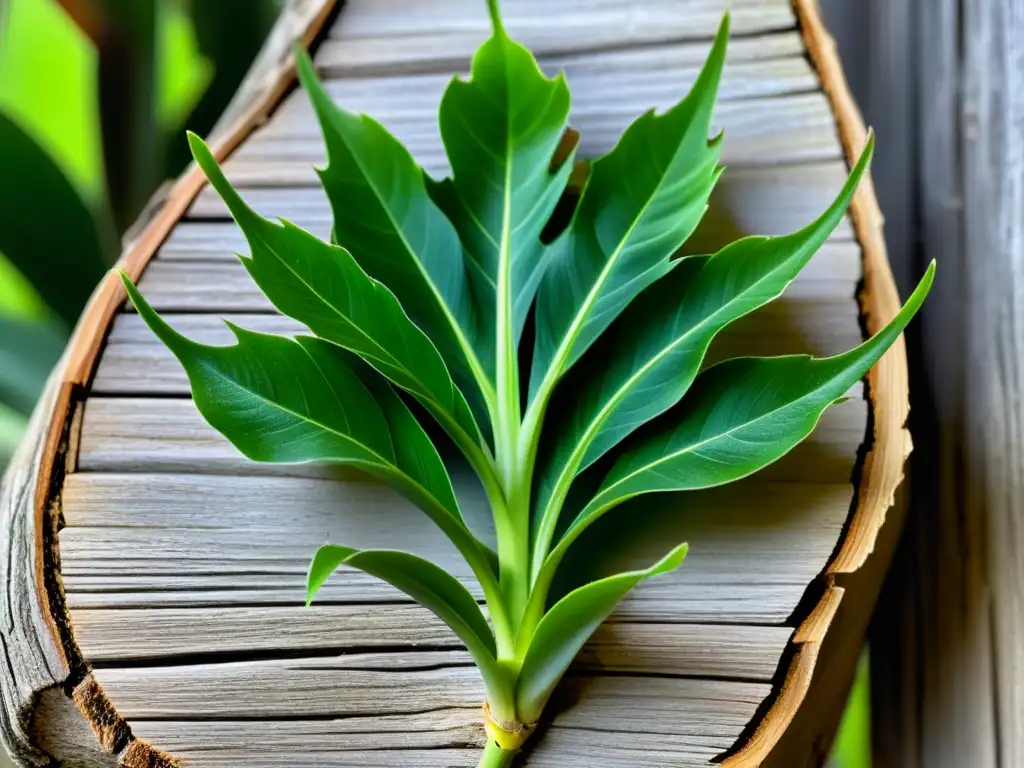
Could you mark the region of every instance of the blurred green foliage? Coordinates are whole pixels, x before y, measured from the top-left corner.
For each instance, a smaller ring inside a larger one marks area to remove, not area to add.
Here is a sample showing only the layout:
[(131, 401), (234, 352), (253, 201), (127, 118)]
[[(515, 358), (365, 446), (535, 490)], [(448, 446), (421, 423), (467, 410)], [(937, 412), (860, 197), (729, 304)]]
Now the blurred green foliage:
[(133, 222), (158, 184), (182, 171), (189, 157), (183, 131), (208, 132), (236, 89), (279, 12), (279, 0), (0, 0), (0, 208), (5, 214), (0, 226), (0, 468), (5, 464), (26, 423), (31, 407), (95, 284), (118, 256), (120, 234)]
[(871, 768), (872, 763), (871, 724), (871, 697), (869, 651), (865, 649), (859, 662), (856, 675), (832, 749), (829, 768)]

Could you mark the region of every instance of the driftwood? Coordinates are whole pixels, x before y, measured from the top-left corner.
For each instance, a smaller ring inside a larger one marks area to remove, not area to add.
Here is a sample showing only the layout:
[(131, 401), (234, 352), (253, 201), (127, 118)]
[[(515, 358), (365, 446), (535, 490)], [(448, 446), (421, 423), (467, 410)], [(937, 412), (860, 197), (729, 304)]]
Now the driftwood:
[[(35, 416), (32, 433), (6, 480), (0, 510), (8, 550), (4, 567), (3, 739), (29, 765), (109, 765), (382, 766), (472, 765), (484, 734), (478, 724), (482, 687), (457, 642), (437, 621), (386, 586), (355, 574), (341, 574), (325, 588), (326, 606), (302, 610), (301, 583), (310, 551), (329, 533), (358, 545), (382, 543), (429, 551), (461, 577), (468, 576), (442, 540), (389, 491), (355, 476), (250, 465), (200, 421), (173, 360), (141, 327), (112, 275), (99, 288)], [(830, 411), (813, 438), (777, 466), (734, 488), (651, 504), (625, 559), (644, 558), (685, 537), (694, 553), (680, 573), (637, 590), (590, 643), (563, 689), (552, 721), (527, 758), (527, 765), (699, 765), (719, 758), (731, 766), (810, 764), (811, 745), (827, 743), (837, 715), (818, 701), (819, 680), (840, 701), (900, 516), (883, 528), (909, 452), (905, 355), (898, 343), (847, 403)], [(708, 247), (746, 231), (785, 232), (806, 223), (838, 188), (866, 135), (812, 2), (737, 0), (731, 4), (736, 39), (716, 120), (726, 129), (725, 160), (731, 167), (695, 247)], [(566, 69), (578, 95), (573, 119), (587, 152), (604, 151), (631, 115), (678, 97), (691, 79), (723, 8), (721, 0), (657, 2), (506, 0), (507, 26), (540, 54), (544, 67)], [(447, 70), (464, 68), (470, 51), (486, 32), (486, 17), (477, 1), (350, 0), (326, 29), (316, 60), (335, 98), (381, 117), (435, 173), (445, 167), (432, 117)], [(243, 242), (192, 167), (137, 229), (121, 263), (174, 324), (200, 339), (222, 339), (219, 314), (256, 329), (287, 331), (293, 325), (273, 313), (229, 257)], [(328, 210), (310, 169), (323, 153), (305, 96), (295, 90), (285, 44), (295, 35), (310, 43), (329, 17), (331, 2), (295, 2), (212, 142), (252, 205), (326, 234)], [(849, 218), (781, 302), (730, 333), (714, 354), (839, 351), (885, 323), (898, 308), (870, 181), (859, 189)], [(473, 487), (462, 483), (472, 518)]]

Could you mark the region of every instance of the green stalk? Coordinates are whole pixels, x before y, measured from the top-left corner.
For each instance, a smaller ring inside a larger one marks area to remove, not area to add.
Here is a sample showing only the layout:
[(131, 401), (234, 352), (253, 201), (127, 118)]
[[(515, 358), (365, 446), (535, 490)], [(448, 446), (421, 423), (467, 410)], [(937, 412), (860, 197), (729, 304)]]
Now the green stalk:
[(488, 739), (484, 752), (478, 765), (478, 768), (508, 768), (512, 763), (519, 750), (504, 750), (492, 739)]

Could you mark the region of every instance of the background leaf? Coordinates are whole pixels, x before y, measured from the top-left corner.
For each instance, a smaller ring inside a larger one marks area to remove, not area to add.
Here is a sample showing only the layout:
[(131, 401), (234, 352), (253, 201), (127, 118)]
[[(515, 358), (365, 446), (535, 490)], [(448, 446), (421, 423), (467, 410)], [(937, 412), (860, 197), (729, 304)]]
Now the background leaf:
[(0, 314), (0, 403), (5, 403), (24, 416), (30, 414), (50, 372), (61, 356), (66, 342), (66, 335), (63, 329), (45, 321), (27, 321)]
[(98, 107), (97, 54), (88, 39), (55, 0), (5, 0), (0, 6), (0, 109), (25, 130), (64, 173), (83, 199), (92, 204), (101, 199), (106, 191)]
[(10, 118), (0, 112), (0, 178), (23, 180), (19, 184), (8, 183), (0, 184), (0, 208), (4, 214), (4, 222), (0, 229), (0, 250), (21, 273), (35, 286), (43, 300), (54, 310), (69, 328), (73, 326), (93, 289), (105, 273), (113, 255), (105, 251), (93, 215), (66, 177), (36, 142)]

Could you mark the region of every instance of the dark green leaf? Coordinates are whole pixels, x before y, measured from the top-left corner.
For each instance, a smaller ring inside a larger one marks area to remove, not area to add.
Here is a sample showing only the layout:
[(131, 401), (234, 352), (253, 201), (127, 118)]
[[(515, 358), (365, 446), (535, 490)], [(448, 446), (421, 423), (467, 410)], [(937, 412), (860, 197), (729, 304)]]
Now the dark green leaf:
[[(360, 468), (387, 483), (418, 505), (450, 537), (482, 580), (492, 574), (486, 550), (469, 531), (462, 518), (443, 462), (418, 423), (385, 380), (370, 380), (373, 392), (352, 368), (353, 357), (333, 344), (309, 337), (293, 339), (251, 332), (229, 324), (239, 343), (226, 347), (206, 346), (187, 339), (168, 326), (124, 276), (125, 288), (143, 319), (176, 356), (187, 372), (196, 406), (208, 422), (251, 460), (276, 463), (335, 462)], [(376, 374), (364, 368), (363, 376)]]
[(612, 328), (608, 341), (599, 343), (592, 351), (595, 362), (572, 390), (565, 416), (559, 419), (551, 455), (539, 477), (540, 489), (535, 515), (539, 516), (534, 564), (543, 562), (562, 505), (574, 477), (640, 426), (667, 410), (681, 399), (693, 381), (715, 336), (728, 324), (779, 297), (840, 222), (873, 152), (873, 136), (837, 198), (821, 217), (797, 233), (780, 237), (749, 237), (733, 243), (711, 257), (692, 257), (679, 262), (671, 273), (640, 295)]
[(241, 259), (255, 281), (279, 310), (305, 324), (319, 337), (355, 352), (390, 380), (417, 398), (477, 466), (487, 461), (481, 457), (486, 445), (463, 395), (454, 384), (442, 358), (425, 334), (412, 323), (391, 291), (367, 275), (346, 249), (325, 243), (288, 222), (278, 224), (264, 219), (251, 210), (229, 183), (205, 144), (195, 135), (188, 137), (197, 161), (228, 206), (250, 244), (251, 257)]
[(725, 17), (708, 60), (686, 99), (661, 116), (650, 112), (637, 119), (610, 153), (595, 161), (570, 226), (554, 245), (537, 297), (536, 338), (531, 379), (531, 394), (551, 386), (586, 350), (641, 290), (669, 272), (671, 257), (696, 228), (706, 208), (709, 195), (719, 175), (720, 139), (708, 141), (711, 119), (725, 55), (729, 25)]
[(437, 615), (454, 631), (470, 652), (484, 679), (489, 697), (506, 700), (510, 698), (510, 682), (507, 674), (497, 662), (495, 639), (476, 601), (461, 583), (440, 567), (426, 560), (406, 552), (390, 550), (360, 550), (328, 544), (318, 550), (310, 566), (307, 583), (307, 604), (312, 602), (316, 593), (331, 574), (342, 565), (348, 565), (388, 582)]
[(587, 640), (631, 589), (645, 579), (674, 570), (681, 565), (688, 551), (687, 544), (682, 544), (653, 566), (645, 570), (628, 572), (601, 579), (574, 590), (556, 603), (543, 617), (529, 641), (519, 678), (516, 696), (516, 712), (526, 722), (534, 722), (538, 719), (552, 691)]
[(812, 432), (823, 411), (856, 384), (900, 335), (926, 298), (935, 276), (933, 263), (904, 307), (885, 328), (857, 348), (833, 357), (820, 359), (804, 355), (772, 358), (740, 358), (720, 363), (699, 376), (681, 404), (652, 425), (651, 433), (637, 436), (610, 471), (598, 493), (575, 520), (563, 541), (574, 539), (579, 532), (607, 510), (632, 497), (644, 493), (708, 488), (744, 478), (783, 456)]
[(478, 332), (477, 310), (467, 280), (465, 257), (455, 229), (427, 193), (423, 174), (408, 151), (378, 122), (367, 116), (350, 113), (335, 105), (318, 80), (311, 61), (303, 51), (296, 50), (299, 77), (312, 102), (324, 134), (329, 164), (319, 173), (334, 213), (334, 240), (348, 249), (367, 273), (391, 289), (413, 321), (429, 335), (454, 373), (465, 379), (477, 380), (486, 402), (491, 400), (493, 361), (489, 351), (494, 343)]
[(3, 222), (0, 226), (0, 250), (35, 287), (44, 300), (70, 328), (75, 324), (92, 291), (117, 255), (105, 251), (105, 240), (92, 214), (71, 184), (42, 148), (7, 116), (0, 112), (0, 176), (4, 181), (0, 186), (0, 208), (3, 212)]
[(569, 91), (562, 74), (553, 80), (544, 76), (530, 51), (510, 39), (502, 27), (497, 25), (491, 38), (476, 52), (469, 81), (453, 79), (440, 105), (440, 129), (454, 175), (431, 192), (455, 225), (467, 250), (483, 316), (498, 324), (489, 329), (500, 345), (507, 339), (515, 349), (542, 274), (544, 249), (539, 238), (564, 189), (572, 166), (571, 158), (552, 173), (551, 162), (567, 125), (570, 105)]

